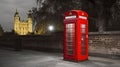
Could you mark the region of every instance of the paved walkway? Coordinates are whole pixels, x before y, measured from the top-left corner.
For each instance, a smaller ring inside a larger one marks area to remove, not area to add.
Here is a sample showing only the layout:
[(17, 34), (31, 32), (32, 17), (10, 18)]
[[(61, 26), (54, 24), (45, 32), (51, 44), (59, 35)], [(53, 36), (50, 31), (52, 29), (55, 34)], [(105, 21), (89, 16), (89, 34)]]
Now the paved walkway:
[(38, 51), (24, 50), (20, 52), (15, 51), (7, 49), (1, 49), (0, 47), (0, 67), (120, 67), (120, 60), (115, 60), (106, 58), (94, 57), (89, 56), (89, 60), (87, 61), (77, 63), (75, 62), (64, 61), (62, 57), (62, 54), (58, 53), (47, 53)]

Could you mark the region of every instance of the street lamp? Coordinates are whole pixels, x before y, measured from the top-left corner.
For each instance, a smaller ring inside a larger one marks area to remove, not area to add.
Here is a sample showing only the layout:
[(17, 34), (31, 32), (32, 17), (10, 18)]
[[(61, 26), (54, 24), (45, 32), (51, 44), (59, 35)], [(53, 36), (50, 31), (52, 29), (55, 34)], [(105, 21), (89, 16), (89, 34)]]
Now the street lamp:
[(55, 30), (54, 29), (54, 27), (55, 26), (52, 25), (48, 26), (48, 30), (51, 31)]

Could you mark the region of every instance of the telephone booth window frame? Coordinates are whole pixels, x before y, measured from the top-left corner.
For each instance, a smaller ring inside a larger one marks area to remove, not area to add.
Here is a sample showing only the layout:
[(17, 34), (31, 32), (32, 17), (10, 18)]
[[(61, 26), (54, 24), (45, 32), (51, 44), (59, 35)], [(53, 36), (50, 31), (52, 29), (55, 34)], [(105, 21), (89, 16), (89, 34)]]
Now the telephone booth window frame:
[(69, 23), (67, 24), (66, 25), (66, 36), (67, 48), (67, 54), (70, 55), (74, 55), (74, 45), (73, 45), (75, 42), (74, 38), (75, 40), (75, 24), (73, 23)]
[(86, 55), (86, 24), (81, 24), (80, 28), (81, 26), (80, 30), (81, 28), (81, 42), (80, 40), (81, 44), (81, 55)]

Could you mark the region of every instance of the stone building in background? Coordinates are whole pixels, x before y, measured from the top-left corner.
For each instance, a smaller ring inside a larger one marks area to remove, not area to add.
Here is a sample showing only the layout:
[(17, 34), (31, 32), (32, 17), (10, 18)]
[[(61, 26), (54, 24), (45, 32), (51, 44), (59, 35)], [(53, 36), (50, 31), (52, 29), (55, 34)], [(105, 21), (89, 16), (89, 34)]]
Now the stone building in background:
[(14, 32), (19, 35), (27, 35), (33, 32), (32, 27), (32, 16), (30, 12), (29, 11), (28, 18), (26, 21), (21, 21), (20, 18), (18, 11), (16, 9), (16, 12), (14, 16)]

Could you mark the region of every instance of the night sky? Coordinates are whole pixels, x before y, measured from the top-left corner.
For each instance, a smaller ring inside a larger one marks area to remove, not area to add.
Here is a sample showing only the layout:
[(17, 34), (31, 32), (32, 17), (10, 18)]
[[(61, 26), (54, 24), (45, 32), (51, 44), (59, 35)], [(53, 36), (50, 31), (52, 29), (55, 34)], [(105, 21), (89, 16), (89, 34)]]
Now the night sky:
[(28, 10), (32, 9), (31, 8), (36, 6), (35, 1), (36, 0), (0, 0), (0, 23), (2, 26), (5, 32), (6, 31), (10, 31), (13, 29), (14, 15), (14, 14), (17, 8), (18, 12), (19, 11), (21, 18), (21, 20), (26, 20), (27, 18), (27, 14)]

